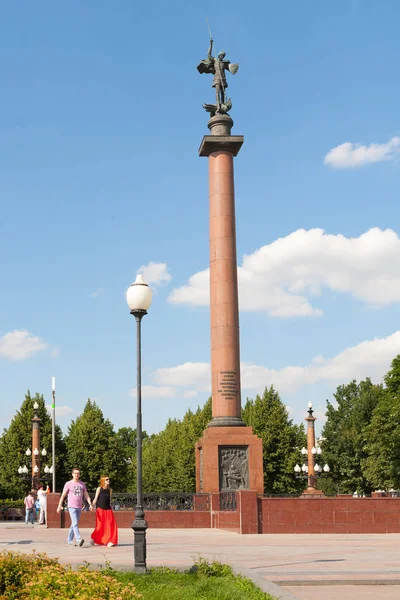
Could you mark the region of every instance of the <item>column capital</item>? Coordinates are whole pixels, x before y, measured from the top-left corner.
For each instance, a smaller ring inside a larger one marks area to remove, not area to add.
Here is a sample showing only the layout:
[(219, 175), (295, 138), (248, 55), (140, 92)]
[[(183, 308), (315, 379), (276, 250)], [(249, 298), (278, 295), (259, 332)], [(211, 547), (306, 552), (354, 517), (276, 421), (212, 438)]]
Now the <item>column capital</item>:
[(199, 156), (204, 157), (209, 157), (212, 153), (222, 151), (230, 152), (234, 157), (238, 154), (244, 141), (244, 136), (240, 135), (235, 136), (225, 135), (205, 135), (199, 148)]

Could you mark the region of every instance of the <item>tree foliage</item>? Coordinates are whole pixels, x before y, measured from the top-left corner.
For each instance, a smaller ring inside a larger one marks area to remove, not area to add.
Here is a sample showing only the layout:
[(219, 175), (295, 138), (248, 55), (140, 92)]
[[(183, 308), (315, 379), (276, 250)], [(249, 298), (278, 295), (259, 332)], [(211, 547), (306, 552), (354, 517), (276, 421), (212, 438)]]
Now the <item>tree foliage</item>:
[(202, 409), (200, 406), (194, 414), (191, 410), (187, 411), (182, 420), (175, 419), (169, 420), (164, 430), (146, 440), (143, 449), (143, 483), (144, 491), (149, 493), (158, 492), (172, 492), (179, 491), (190, 492), (195, 491), (195, 443), (201, 436), (207, 424), (211, 419), (211, 399), (209, 399)]
[(400, 354), (392, 361), (391, 368), (384, 378), (386, 387), (375, 409), (370, 423), (366, 430), (366, 450), (367, 456), (364, 461), (364, 470), (374, 489), (400, 489)]
[[(22, 481), (18, 474), (18, 468), (25, 465), (29, 467), (25, 451), (32, 448), (32, 420), (34, 416), (33, 406), (36, 401), (39, 406), (37, 413), (42, 422), (40, 427), (41, 443), (41, 449), (46, 448), (48, 453), (46, 459), (41, 458), (42, 472), (45, 465), (51, 466), (52, 462), (51, 452), (52, 446), (52, 420), (46, 408), (43, 396), (37, 393), (32, 397), (28, 390), (23, 402), (13, 418), (8, 428), (4, 430), (0, 440), (0, 489), (2, 497), (19, 498), (23, 496), (27, 488), (31, 486), (31, 480)], [(63, 460), (65, 453), (65, 445), (60, 427), (56, 425), (55, 432), (57, 489), (60, 489), (64, 477)]]
[(328, 463), (331, 469), (329, 478), (325, 481), (321, 480), (322, 489), (333, 486), (337, 493), (368, 493), (372, 491), (371, 483), (366, 475), (364, 468), (364, 463), (367, 457), (366, 438), (366, 433), (376, 407), (383, 393), (383, 388), (379, 385), (374, 385), (368, 377), (367, 379), (358, 383), (354, 380), (348, 384), (338, 386), (335, 394), (336, 406), (327, 401), (327, 420), (322, 432), (323, 441), (324, 461)]
[[(128, 491), (136, 491), (136, 485), (137, 471), (136, 467), (137, 437), (137, 430), (130, 427), (123, 427), (118, 430), (116, 434), (121, 446), (122, 455), (126, 466), (126, 472), (125, 489)], [(142, 431), (142, 441), (143, 445), (149, 437), (145, 431)]]
[(306, 442), (305, 434), (303, 425), (295, 425), (288, 415), (287, 409), (281, 400), (278, 392), (272, 387), (265, 389), (262, 396), (257, 395), (254, 400), (248, 399), (244, 408), (242, 416), (247, 425), (252, 426), (254, 433), (263, 440), (264, 494), (281, 494), (300, 493), (304, 488), (304, 482), (297, 480), (294, 476), (294, 465), (301, 460), (300, 450)]
[(65, 462), (66, 468), (70, 473), (73, 468), (80, 468), (81, 476), (90, 491), (94, 490), (98, 485), (99, 480), (102, 475), (109, 475), (112, 488), (116, 491), (124, 491), (127, 483), (127, 464), (124, 458), (124, 448), (109, 419), (105, 419), (101, 410), (94, 401), (88, 400), (82, 414), (72, 421), (68, 429), (68, 433), (66, 437), (66, 453)]

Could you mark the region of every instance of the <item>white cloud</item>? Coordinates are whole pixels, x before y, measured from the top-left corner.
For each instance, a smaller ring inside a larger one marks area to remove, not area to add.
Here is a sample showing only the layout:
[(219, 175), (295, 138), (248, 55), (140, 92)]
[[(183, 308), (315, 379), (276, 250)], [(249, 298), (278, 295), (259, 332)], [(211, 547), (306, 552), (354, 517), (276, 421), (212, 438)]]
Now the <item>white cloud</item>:
[(243, 363), (241, 367), (243, 388), (258, 391), (272, 384), (282, 393), (292, 393), (304, 385), (325, 381), (336, 383), (344, 383), (354, 378), (358, 380), (370, 376), (373, 381), (380, 382), (383, 376), (390, 366), (391, 361), (400, 351), (400, 330), (385, 338), (378, 338), (362, 342), (355, 346), (347, 348), (332, 358), (324, 360), (319, 354), (318, 362), (313, 361), (307, 366), (289, 366), (277, 370), (247, 363)]
[[(60, 418), (69, 415), (74, 412), (72, 408), (66, 405), (60, 406), (56, 404), (55, 411), (56, 420), (58, 418)], [(52, 407), (49, 403), (49, 405), (46, 405), (47, 412), (48, 412), (51, 417), (52, 413)]]
[(187, 390), (183, 392), (182, 396), (186, 399), (191, 399), (197, 396), (197, 392), (194, 390)]
[(400, 150), (400, 137), (393, 137), (385, 144), (376, 144), (364, 145), (346, 142), (335, 147), (328, 152), (323, 160), (325, 164), (338, 168), (349, 168), (358, 167), (377, 162), (393, 159)]
[[(161, 399), (165, 398), (186, 399), (192, 399), (197, 396), (198, 391), (205, 391), (209, 394), (210, 386), (210, 368), (208, 363), (191, 363), (190, 362), (174, 367), (158, 369), (151, 375), (155, 385), (148, 385), (142, 386), (142, 397), (145, 399)], [(130, 390), (129, 395), (136, 398), (137, 394), (136, 387)]]
[(168, 272), (167, 263), (159, 263), (149, 262), (147, 266), (143, 265), (138, 269), (137, 273), (142, 274), (145, 281), (148, 285), (158, 285), (163, 282), (168, 282), (171, 280), (171, 276)]
[[(163, 386), (144, 385), (141, 389), (143, 399), (154, 399), (173, 398), (177, 396), (177, 392), (173, 387)], [(137, 394), (136, 388), (130, 389), (129, 395), (136, 398)]]
[[(320, 354), (317, 361), (312, 360), (310, 364), (303, 366), (289, 366), (279, 369), (271, 369), (264, 366), (243, 362), (241, 364), (241, 372), (242, 390), (261, 394), (265, 386), (273, 385), (282, 394), (295, 392), (303, 386), (323, 382), (327, 382), (335, 384), (346, 383), (354, 378), (360, 380), (368, 376), (375, 382), (380, 382), (383, 376), (390, 367), (391, 360), (400, 352), (400, 330), (387, 337), (364, 341), (354, 346), (347, 348), (332, 358), (324, 359)], [(198, 391), (210, 393), (210, 365), (206, 363), (198, 363), (188, 362), (178, 366), (167, 368), (161, 368), (155, 371), (154, 378), (159, 384), (170, 384), (174, 386), (174, 393), (178, 396), (180, 392), (178, 388), (185, 388), (190, 386)]]
[(180, 304), (191, 304), (199, 306), (207, 306), (209, 303), (209, 269), (206, 269), (195, 274), (189, 278), (188, 284), (176, 289), (172, 290), (168, 298), (171, 303)]
[(104, 288), (99, 288), (90, 294), (92, 298), (95, 298), (104, 294)]
[(194, 387), (202, 391), (210, 389), (210, 367), (208, 363), (192, 362), (186, 362), (184, 364), (168, 368), (160, 368), (155, 371), (154, 378), (158, 385), (168, 385), (186, 387)]
[[(321, 229), (298, 230), (265, 246), (246, 256), (238, 270), (240, 309), (244, 311), (261, 311), (275, 317), (320, 316), (322, 311), (311, 304), (309, 297), (317, 297), (324, 289), (349, 294), (371, 306), (385, 306), (400, 301), (400, 239), (393, 230), (374, 228), (355, 238), (328, 234)], [(192, 275), (186, 285), (172, 291), (168, 299), (171, 303), (204, 306), (209, 304), (209, 269)]]
[(0, 357), (15, 361), (24, 360), (45, 349), (48, 348), (48, 344), (43, 341), (40, 337), (33, 335), (26, 330), (14, 330), (0, 337)]

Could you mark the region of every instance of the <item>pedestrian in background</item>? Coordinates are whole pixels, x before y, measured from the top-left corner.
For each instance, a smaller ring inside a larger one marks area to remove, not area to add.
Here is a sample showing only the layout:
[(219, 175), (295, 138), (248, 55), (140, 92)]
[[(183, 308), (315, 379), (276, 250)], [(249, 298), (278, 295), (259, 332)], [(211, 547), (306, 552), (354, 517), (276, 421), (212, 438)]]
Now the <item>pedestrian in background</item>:
[(33, 526), (34, 524), (34, 512), (35, 500), (30, 490), (28, 490), (27, 493), (26, 497), (24, 499), (24, 504), (26, 513), (25, 516), (25, 524), (28, 524), (30, 522)]
[(40, 484), (37, 494), (37, 496), (39, 504), (39, 524), (45, 524), (45, 523), (47, 519), (46, 513), (47, 507), (47, 494), (49, 493), (50, 489), (48, 485), (47, 484), (46, 490), (44, 490), (44, 486)]

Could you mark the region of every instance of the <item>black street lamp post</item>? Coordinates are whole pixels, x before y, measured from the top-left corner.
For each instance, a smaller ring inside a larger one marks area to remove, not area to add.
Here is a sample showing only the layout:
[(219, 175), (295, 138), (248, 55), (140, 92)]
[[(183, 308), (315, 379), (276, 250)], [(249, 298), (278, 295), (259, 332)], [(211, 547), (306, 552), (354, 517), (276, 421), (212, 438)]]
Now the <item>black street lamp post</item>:
[(143, 275), (138, 275), (135, 281), (128, 289), (126, 296), (130, 312), (136, 318), (137, 364), (137, 424), (136, 428), (137, 440), (137, 504), (135, 508), (135, 518), (132, 525), (134, 533), (134, 570), (138, 573), (145, 573), (147, 569), (146, 564), (146, 532), (148, 525), (145, 519), (142, 497), (142, 421), (141, 394), (141, 323), (143, 316), (147, 315), (147, 310), (150, 306), (152, 298), (152, 293), (150, 289), (143, 279)]

